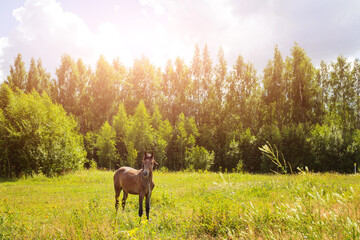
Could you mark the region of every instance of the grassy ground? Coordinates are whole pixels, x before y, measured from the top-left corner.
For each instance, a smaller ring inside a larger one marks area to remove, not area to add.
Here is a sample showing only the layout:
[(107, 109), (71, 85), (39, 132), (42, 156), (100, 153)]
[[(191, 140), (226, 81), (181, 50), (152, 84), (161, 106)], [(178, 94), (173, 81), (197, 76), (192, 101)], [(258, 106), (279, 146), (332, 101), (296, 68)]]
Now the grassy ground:
[(9, 182), (0, 182), (0, 239), (145, 239), (209, 239), (213, 238), (236, 239), (360, 239), (360, 175), (316, 174), (302, 174), (289, 176), (279, 175), (260, 175), (205, 173), (168, 173), (154, 172), (154, 180), (156, 185), (152, 197), (151, 220), (147, 223), (145, 215), (139, 224), (138, 211), (138, 196), (129, 195), (125, 212), (114, 213), (114, 193), (112, 180), (113, 172), (97, 171), (80, 171), (56, 178), (46, 178), (42, 176)]

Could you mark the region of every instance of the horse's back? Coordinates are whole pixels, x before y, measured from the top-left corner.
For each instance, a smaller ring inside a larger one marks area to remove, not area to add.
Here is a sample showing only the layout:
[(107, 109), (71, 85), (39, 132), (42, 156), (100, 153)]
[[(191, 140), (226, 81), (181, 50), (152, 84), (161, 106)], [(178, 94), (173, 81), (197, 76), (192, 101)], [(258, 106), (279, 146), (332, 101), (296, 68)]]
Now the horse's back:
[(115, 188), (119, 188), (120, 187), (126, 192), (133, 194), (138, 194), (137, 178), (140, 171), (130, 167), (121, 167), (115, 172), (114, 177), (114, 182)]

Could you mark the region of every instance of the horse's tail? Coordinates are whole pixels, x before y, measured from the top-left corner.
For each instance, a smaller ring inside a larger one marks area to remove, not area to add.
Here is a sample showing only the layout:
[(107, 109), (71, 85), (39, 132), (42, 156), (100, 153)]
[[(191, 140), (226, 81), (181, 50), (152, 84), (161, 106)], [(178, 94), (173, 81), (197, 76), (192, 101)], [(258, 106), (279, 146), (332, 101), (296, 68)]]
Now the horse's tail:
[(119, 199), (118, 201), (122, 188), (120, 182), (120, 178), (121, 172), (119, 168), (115, 173), (113, 178), (114, 182), (115, 198), (115, 208), (117, 212), (118, 209), (119, 203)]

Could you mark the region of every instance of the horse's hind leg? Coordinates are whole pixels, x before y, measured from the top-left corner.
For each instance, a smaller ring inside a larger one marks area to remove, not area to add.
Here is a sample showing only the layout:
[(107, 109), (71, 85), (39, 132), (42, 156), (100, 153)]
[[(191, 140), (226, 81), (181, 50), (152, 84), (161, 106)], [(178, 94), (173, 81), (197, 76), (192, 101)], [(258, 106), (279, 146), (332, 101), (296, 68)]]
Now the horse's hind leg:
[(123, 192), (123, 196), (122, 203), (123, 212), (125, 207), (127, 196), (128, 198), (128, 192), (127, 194), (124, 190)]
[(119, 203), (119, 198), (122, 188), (120, 187), (116, 187), (115, 185), (115, 206), (116, 212), (118, 211)]

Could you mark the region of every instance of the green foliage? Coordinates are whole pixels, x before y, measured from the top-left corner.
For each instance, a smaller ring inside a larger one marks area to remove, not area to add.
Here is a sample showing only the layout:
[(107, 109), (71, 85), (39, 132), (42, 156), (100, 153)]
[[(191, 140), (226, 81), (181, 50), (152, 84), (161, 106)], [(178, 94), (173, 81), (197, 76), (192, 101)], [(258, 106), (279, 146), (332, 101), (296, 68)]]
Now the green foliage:
[(314, 129), (310, 132), (310, 144), (312, 148), (313, 158), (314, 164), (312, 168), (310, 165), (310, 169), (318, 170), (323, 169), (327, 171), (334, 171), (335, 169), (342, 170), (344, 166), (342, 161), (344, 160), (343, 155), (344, 141), (342, 133), (339, 127), (335, 122), (329, 122), (331, 123), (320, 125), (316, 125)]
[(128, 120), (129, 122), (128, 117), (126, 111), (126, 110), (123, 104), (120, 104), (118, 111), (118, 113), (114, 116), (113, 121), (113, 126), (116, 132), (117, 136), (117, 138), (121, 139), (123, 142), (126, 137), (128, 129), (128, 124), (129, 126)]
[(76, 66), (72, 58), (68, 55), (63, 55), (61, 59), (61, 63), (60, 67), (56, 69), (57, 81), (55, 82), (54, 91), (55, 95), (54, 97), (58, 103), (62, 104), (65, 110), (72, 113), (74, 112), (74, 107), (76, 107), (76, 97), (78, 94), (78, 84), (77, 80), (78, 76)]
[(137, 166), (136, 165), (136, 160), (138, 156), (138, 152), (139, 153), (135, 147), (133, 142), (129, 142), (127, 145), (127, 156), (125, 165), (133, 167)]
[(116, 147), (117, 153), (119, 156), (121, 165), (126, 163), (127, 155), (127, 147), (130, 147), (125, 144), (128, 144), (127, 139), (130, 125), (126, 110), (123, 104), (120, 104), (119, 108), (118, 113), (114, 116), (112, 125), (116, 133)]
[(178, 116), (178, 120), (175, 126), (174, 134), (176, 147), (176, 152), (178, 160), (176, 164), (177, 164), (178, 168), (183, 169), (185, 166), (185, 158), (187, 149), (191, 149), (191, 148), (195, 147), (196, 139), (195, 139), (198, 135), (199, 134), (197, 128), (194, 118), (186, 118), (184, 114), (182, 113)]
[(201, 170), (209, 170), (212, 165), (214, 161), (214, 154), (213, 150), (212, 152), (207, 151), (204, 147), (195, 146), (195, 147), (188, 149), (187, 148), (185, 161), (186, 163), (186, 168), (190, 169)]
[(84, 137), (84, 147), (86, 151), (87, 155), (86, 156), (86, 162), (84, 163), (84, 167), (86, 168), (90, 168), (92, 163), (90, 162), (97, 160), (96, 147), (96, 138), (97, 138), (96, 134), (92, 132), (88, 132)]
[[(2, 171), (3, 176), (12, 176), (22, 174), (44, 173), (46, 175), (58, 174), (76, 169), (83, 163), (85, 156), (85, 152), (83, 148), (83, 137), (77, 133), (77, 125), (75, 120), (71, 117), (67, 116), (63, 108), (58, 105), (52, 103), (51, 99), (45, 93), (42, 97), (36, 92), (29, 94), (20, 93), (14, 94), (10, 92), (10, 100), (6, 108), (2, 110), (0, 128), (2, 133), (1, 138), (1, 146), (0, 151)], [(1, 100), (4, 97), (0, 96)]]
[(0, 150), (1, 148), (0, 157), (0, 176), (10, 176), (9, 169), (9, 164), (8, 151), (6, 137), (5, 139), (6, 133), (6, 129), (5, 127), (6, 123), (6, 119), (4, 115), (3, 111), (0, 107)]
[(264, 86), (264, 90), (263, 99), (265, 104), (265, 108), (267, 112), (265, 122), (268, 124), (277, 124), (281, 126), (287, 122), (289, 117), (289, 102), (285, 101), (290, 95), (288, 83), (285, 79), (285, 64), (283, 60), (280, 52), (277, 45), (274, 51), (274, 59), (269, 61), (264, 71), (264, 76), (263, 80)]
[(173, 129), (169, 121), (167, 120), (162, 120), (162, 117), (159, 111), (157, 106), (156, 105), (152, 118), (152, 125), (154, 128), (154, 150), (156, 154), (156, 160), (160, 166), (164, 166), (164, 162), (165, 164), (167, 160), (166, 152), (167, 154), (167, 148), (169, 143), (172, 138), (173, 133)]
[(33, 90), (38, 91), (40, 90), (40, 77), (39, 75), (37, 66), (34, 58), (31, 58), (30, 68), (28, 74), (27, 82), (26, 83), (26, 92), (29, 93)]
[(115, 94), (116, 89), (114, 86), (116, 83), (116, 76), (114, 68), (107, 62), (105, 58), (101, 55), (97, 63), (95, 75), (90, 84), (91, 85), (91, 89), (90, 93), (92, 98), (92, 102), (91, 108), (92, 114), (92, 123), (94, 129), (98, 129), (106, 121), (110, 121), (114, 111), (116, 111), (115, 107), (116, 93)]
[(341, 120), (342, 126), (342, 131), (352, 131), (354, 122), (354, 110), (353, 106), (355, 102), (355, 83), (354, 79), (351, 74), (351, 64), (343, 56), (339, 56), (336, 63), (331, 63), (332, 69), (331, 75), (329, 83), (333, 90), (330, 95), (330, 102), (329, 106), (331, 111), (337, 113)]
[(39, 76), (40, 85), (39, 86), (39, 93), (46, 92), (46, 93), (51, 95), (52, 91), (52, 84), (50, 78), (51, 80), (51, 74), (49, 73), (43, 68), (41, 59), (39, 58), (37, 61), (37, 72)]
[(284, 126), (281, 130), (281, 145), (278, 147), (286, 160), (292, 167), (292, 169), (303, 168), (311, 165), (311, 148), (309, 144), (308, 137), (308, 132), (304, 124), (293, 124), (289, 126)]
[(136, 111), (130, 122), (131, 122), (127, 139), (127, 145), (131, 143), (133, 144), (132, 147), (134, 147), (139, 154), (136, 157), (137, 162), (140, 163), (141, 158), (144, 151), (150, 152), (152, 150), (154, 142), (154, 136), (153, 134), (154, 130), (151, 124), (151, 119), (148, 113), (143, 101), (140, 101), (139, 105), (137, 106)]
[(342, 131), (342, 120), (340, 116), (336, 115), (339, 118), (333, 117), (332, 119), (328, 119), (326, 123), (322, 125), (316, 125), (311, 132), (309, 141), (311, 148), (311, 152), (313, 155), (313, 160), (314, 168), (309, 168), (319, 171), (323, 170), (328, 171), (337, 171), (347, 173), (352, 173), (354, 164), (358, 162), (359, 144), (359, 134), (357, 130), (350, 134), (346, 131)]
[(25, 64), (22, 59), (22, 55), (19, 53), (16, 57), (14, 62), (14, 66), (10, 66), (10, 75), (7, 76), (7, 82), (6, 82), (13, 91), (15, 91), (17, 89), (24, 91), (26, 89), (26, 85), (27, 73), (25, 68)]
[[(353, 62), (340, 55), (333, 63), (321, 62), (318, 68), (314, 67), (305, 50), (295, 43), (288, 56), (282, 56), (279, 46), (275, 46), (273, 58), (269, 60), (262, 74), (258, 74), (254, 64), (247, 61), (239, 54), (233, 66), (228, 66), (221, 47), (218, 53), (217, 62), (213, 62), (207, 46), (196, 45), (192, 62), (189, 66), (179, 57), (174, 61), (168, 60), (164, 70), (152, 64), (150, 60), (144, 56), (135, 60), (133, 66), (128, 68), (116, 58), (111, 65), (103, 55), (99, 57), (96, 67), (92, 69), (84, 64), (81, 59), (75, 60), (68, 55), (63, 55), (54, 80), (43, 68), (41, 60), (32, 58), (27, 73), (21, 54), (17, 55), (7, 77), (7, 84), (10, 88), (0, 87), (0, 107), (4, 119), (11, 117), (7, 109), (13, 96), (8, 90), (21, 91), (30, 94), (34, 89), (41, 95), (45, 92), (51, 96), (52, 101), (62, 105), (66, 112), (74, 117), (78, 123), (80, 132), (85, 138), (85, 145), (89, 165), (92, 160), (103, 166), (96, 153), (99, 149), (95, 145), (95, 134), (85, 135), (89, 132), (98, 133), (105, 122), (110, 123), (116, 132), (115, 143), (117, 159), (111, 166), (128, 165), (137, 167), (143, 151), (155, 151), (155, 155), (161, 166), (173, 170), (186, 169), (186, 152), (199, 145), (214, 153), (214, 163), (210, 169), (216, 171), (221, 170), (232, 171), (237, 168), (250, 172), (272, 172), (274, 165), (270, 159), (262, 155), (258, 148), (269, 142), (277, 146), (293, 169), (308, 167), (317, 171), (330, 171), (351, 172), (358, 156), (356, 131), (360, 129), (360, 62), (357, 58)], [(11, 153), (1, 150), (6, 155)], [(2, 160), (3, 165), (8, 160)], [(336, 123), (329, 123), (330, 119)]]
[(2, 109), (4, 111), (9, 106), (11, 99), (13, 95), (13, 93), (9, 86), (7, 84), (3, 84), (1, 85), (0, 86), (0, 109)]
[(296, 42), (294, 46), (291, 50), (291, 56), (287, 58), (286, 64), (287, 64), (288, 77), (290, 78), (289, 90), (290, 92), (289, 96), (289, 100), (291, 105), (291, 121), (296, 124), (301, 123), (307, 123), (314, 119), (312, 115), (314, 104), (313, 105), (314, 97), (314, 93), (313, 88), (315, 87), (314, 72), (314, 67), (311, 62), (311, 60), (306, 54), (305, 50), (300, 47)]
[(99, 161), (99, 165), (97, 166), (110, 169), (114, 169), (117, 162), (117, 157), (115, 145), (116, 132), (115, 131), (109, 124), (108, 122), (105, 122), (103, 126), (101, 128), (96, 141), (97, 153)]
[(227, 157), (227, 169), (229, 169), (229, 163), (231, 163), (230, 168), (234, 166), (235, 164), (241, 166), (243, 166), (243, 161), (241, 152), (240, 145), (239, 141), (236, 141), (235, 138), (229, 143), (228, 149), (226, 153)]
[(133, 114), (138, 106), (140, 101), (143, 101), (144, 106), (148, 109), (152, 106), (153, 100), (155, 97), (156, 92), (155, 88), (158, 83), (160, 75), (156, 68), (150, 61), (147, 57), (143, 56), (139, 59), (135, 59), (133, 66), (130, 71), (127, 77), (127, 82), (124, 86), (127, 92), (126, 94), (125, 105), (128, 110), (128, 114)]
[(358, 167), (360, 164), (360, 130), (356, 129), (352, 137), (352, 143), (348, 145), (346, 150), (347, 154), (347, 158), (348, 164), (349, 166), (352, 162), (357, 164)]
[(246, 168), (251, 166), (253, 162), (254, 150), (255, 143), (256, 137), (251, 134), (251, 130), (249, 128), (245, 131), (240, 130), (241, 129), (235, 130), (228, 134), (226, 142), (226, 146), (224, 147), (225, 153), (225, 162), (223, 165), (223, 169), (227, 171), (234, 171), (237, 167), (241, 167), (243, 170), (250, 170)]

